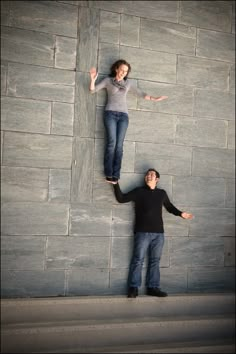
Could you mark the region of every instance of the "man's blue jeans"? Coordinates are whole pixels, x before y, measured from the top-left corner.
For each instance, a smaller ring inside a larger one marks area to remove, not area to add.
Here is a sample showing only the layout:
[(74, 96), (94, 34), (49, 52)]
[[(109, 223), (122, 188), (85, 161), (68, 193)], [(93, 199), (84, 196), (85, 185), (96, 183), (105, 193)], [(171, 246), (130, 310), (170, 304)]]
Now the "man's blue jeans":
[(134, 249), (129, 271), (128, 284), (129, 287), (140, 287), (142, 280), (142, 269), (145, 255), (148, 250), (148, 266), (146, 276), (146, 287), (153, 288), (155, 287), (160, 288), (160, 270), (159, 266), (163, 247), (164, 243), (164, 233), (149, 233), (137, 232), (134, 237)]
[(113, 177), (120, 178), (120, 173), (123, 154), (123, 144), (128, 126), (129, 121), (127, 113), (112, 111), (104, 111), (104, 124), (106, 131), (106, 142), (104, 158), (104, 172), (107, 177)]

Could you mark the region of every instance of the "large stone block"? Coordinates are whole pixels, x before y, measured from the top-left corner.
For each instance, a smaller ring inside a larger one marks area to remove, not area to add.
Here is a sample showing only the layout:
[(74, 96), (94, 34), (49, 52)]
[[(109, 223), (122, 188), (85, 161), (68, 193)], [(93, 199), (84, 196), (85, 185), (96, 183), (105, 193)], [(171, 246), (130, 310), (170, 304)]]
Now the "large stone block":
[(59, 102), (53, 102), (52, 107), (52, 117), (51, 130), (51, 134), (60, 135), (66, 135), (73, 136), (73, 132), (74, 112), (74, 105), (72, 104), (63, 103)]
[(127, 131), (126, 139), (137, 142), (153, 142), (164, 143), (169, 144), (174, 143), (175, 132), (176, 128), (176, 116), (162, 113), (139, 111), (133, 110), (129, 112), (129, 127)]
[(134, 218), (135, 218), (133, 205), (130, 202), (129, 204), (123, 205), (117, 205), (113, 206), (112, 211), (112, 233), (113, 237), (126, 236), (132, 236), (134, 232)]
[(66, 4), (58, 2), (50, 1), (37, 2), (33, 1), (20, 1), (18, 2), (11, 2), (11, 5), (10, 9), (11, 13), (10, 22), (10, 26), (18, 28), (31, 29), (37, 31), (56, 34), (63, 35), (76, 38), (77, 34), (77, 23), (78, 15), (77, 8), (73, 6)]
[[(111, 65), (121, 57), (123, 56), (120, 53), (119, 47), (117, 44), (105, 43), (99, 43), (98, 58), (98, 72), (101, 74), (109, 74)], [(127, 57), (126, 60), (128, 61)]]
[(47, 248), (46, 263), (46, 269), (59, 269), (98, 268), (108, 268), (109, 264), (109, 258), (110, 242), (109, 238), (101, 237), (79, 237), (52, 237), (54, 236), (48, 238)]
[(187, 205), (190, 207), (194, 206), (205, 207), (207, 206), (212, 207), (220, 207), (225, 205), (225, 178), (197, 177), (181, 177), (173, 176), (173, 199), (174, 203), (181, 205)]
[(73, 158), (72, 171), (71, 194), (71, 202), (90, 202), (92, 199), (92, 176), (94, 165), (94, 140), (87, 138), (75, 138), (73, 148)]
[(58, 168), (71, 168), (72, 142), (72, 138), (70, 137), (34, 134), (30, 134), (11, 132), (5, 132), (3, 151), (3, 163), (9, 165), (18, 166)]
[(226, 207), (233, 208), (235, 208), (235, 178), (231, 178), (233, 179), (226, 179), (226, 194), (225, 203)]
[[(166, 22), (149, 20), (145, 19), (141, 19), (140, 34), (140, 47), (146, 49), (155, 50), (161, 52), (174, 53), (178, 54), (195, 55), (196, 30), (194, 27), (189, 27), (181, 24), (177, 24)], [(160, 53), (156, 54), (159, 55)]]
[[(176, 83), (176, 55), (163, 52), (158, 52), (150, 50), (138, 48), (124, 46), (120, 46), (120, 57), (125, 57), (128, 62), (132, 63), (132, 72), (130, 73), (130, 77), (137, 79), (156, 81), (171, 83)], [(144, 61), (145, 57), (145, 66), (143, 65)]]
[(100, 27), (99, 40), (102, 42), (112, 43), (117, 44), (119, 43), (120, 31), (120, 14), (104, 11), (100, 11)]
[(231, 32), (231, 25), (232, 9), (230, 1), (215, 1), (217, 2), (209, 1), (180, 1), (180, 17), (179, 22), (185, 24), (192, 26), (220, 31), (225, 32)]
[(184, 293), (186, 292), (188, 288), (188, 284), (187, 269), (182, 267), (173, 267), (169, 268), (162, 268), (160, 273), (161, 277), (161, 288), (169, 293), (179, 294), (180, 293)]
[(199, 208), (194, 207), (190, 209), (194, 217), (189, 223), (190, 227), (189, 236), (206, 237), (206, 236), (215, 237), (219, 236), (220, 237), (235, 236), (235, 217), (233, 208), (207, 208), (203, 207)]
[(48, 199), (49, 201), (64, 202), (69, 202), (70, 200), (71, 175), (71, 170), (57, 169), (51, 169), (49, 172), (49, 184)]
[(10, 11), (10, 2), (12, 1), (1, 1), (1, 25), (3, 26), (7, 26), (9, 25)]
[(88, 72), (91, 67), (97, 66), (97, 52), (98, 48), (99, 26), (99, 12), (98, 10), (85, 7), (80, 7), (79, 10), (79, 39), (77, 49), (77, 71)]
[(230, 291), (230, 292), (235, 290), (235, 269), (224, 269), (223, 267), (205, 268), (200, 267), (197, 269), (188, 269), (188, 290), (195, 292), (207, 292)]
[(149, 110), (157, 112), (161, 112), (171, 114), (181, 114), (189, 116), (193, 116), (193, 88), (191, 87), (175, 85), (160, 83), (156, 83), (148, 81), (138, 81), (138, 87), (149, 95), (156, 97), (164, 95), (169, 98), (159, 102), (148, 101), (141, 98), (138, 99), (138, 109)]
[(177, 83), (180, 84), (191, 86), (201, 87), (207, 89), (216, 89), (224, 91), (228, 89), (228, 79), (230, 67), (230, 64), (218, 61), (211, 60), (200, 58), (189, 57), (183, 56), (178, 56), (177, 73)]
[(38, 236), (22, 236), (18, 237), (12, 236), (2, 236), (1, 241), (1, 266), (2, 270), (4, 269), (19, 270), (44, 270), (44, 263), (45, 253), (46, 237)]
[(1, 276), (2, 284), (2, 297), (35, 297), (58, 296), (65, 296), (65, 291), (64, 287), (65, 277), (64, 270), (56, 271), (33, 270), (21, 271), (7, 270), (2, 272), (2, 278)]
[(230, 70), (229, 83), (229, 91), (233, 93), (235, 93), (235, 65), (232, 65)]
[(205, 238), (193, 237), (189, 238), (183, 237), (176, 237), (171, 239), (170, 254), (170, 263), (171, 267), (179, 266), (183, 267), (206, 266), (224, 266), (224, 242), (223, 238), (219, 237)]
[(3, 202), (32, 201), (46, 201), (48, 194), (48, 170), (44, 169), (31, 168), (19, 167), (14, 167), (2, 166), (1, 171), (1, 197)]
[(93, 138), (95, 133), (95, 128), (96, 106), (96, 94), (91, 94), (89, 90), (89, 86), (90, 80), (88, 73), (76, 73), (76, 85), (75, 104), (75, 108), (74, 131), (74, 136), (89, 137)]
[(235, 37), (233, 34), (220, 32), (210, 31), (202, 29), (197, 29), (197, 40), (196, 57), (202, 57), (220, 60), (234, 63), (235, 59)]
[(186, 176), (190, 175), (192, 154), (192, 148), (175, 145), (161, 144), (141, 143), (137, 142), (136, 145), (135, 172), (141, 173), (146, 171), (151, 166), (157, 170), (158, 170), (160, 174)]
[(200, 89), (196, 89), (195, 93), (194, 102), (194, 116), (201, 117), (201, 118), (205, 117), (221, 119), (228, 120), (235, 120), (235, 107), (234, 103), (235, 97), (232, 93), (223, 92), (206, 90)]
[(75, 70), (76, 66), (76, 53), (77, 39), (56, 36), (55, 57), (55, 67), (58, 68), (62, 69)]
[(213, 148), (209, 149), (203, 148), (193, 148), (193, 155), (192, 172), (193, 176), (212, 177), (217, 177), (234, 178), (234, 163), (235, 161), (234, 150), (222, 149)]
[(93, 182), (92, 197), (92, 201), (97, 204), (98, 202), (105, 203), (109, 203), (109, 205), (113, 203), (114, 201), (114, 197), (113, 186), (105, 181), (105, 177), (103, 173), (95, 170), (93, 174)]
[(235, 267), (235, 237), (224, 237), (224, 244), (225, 258), (224, 265), (227, 267)]
[(235, 150), (235, 121), (229, 121), (228, 124), (228, 149), (232, 149)]
[(187, 117), (181, 116), (183, 117), (178, 116), (176, 127), (175, 143), (177, 144), (191, 146), (207, 147), (226, 148), (227, 146), (227, 138), (228, 122), (223, 120), (203, 119), (192, 119)]
[[(167, 236), (174, 237), (178, 236), (179, 237), (184, 237), (189, 235), (189, 227), (190, 221), (184, 220), (184, 219), (180, 217), (176, 217), (176, 216), (167, 212), (164, 207), (163, 214), (163, 218), (165, 235)], [(180, 205), (175, 204), (175, 205), (179, 210), (192, 212), (190, 211), (192, 210), (186, 210)], [(171, 202), (173, 203), (173, 202), (169, 196)]]
[(1, 60), (1, 96), (5, 95), (6, 94), (6, 90), (7, 74), (7, 66), (8, 66), (7, 62), (5, 62)]
[(70, 223), (70, 229), (69, 234), (73, 236), (111, 236), (111, 208), (106, 205), (104, 206), (99, 203), (99, 207), (94, 204), (73, 204), (71, 208)]
[(129, 14), (135, 16), (155, 19), (164, 20), (168, 22), (177, 22), (178, 12), (178, 5), (176, 1), (167, 1), (169, 2), (161, 1), (149, 1), (141, 2), (131, 1), (93, 1), (95, 0), (89, 2), (90, 6), (109, 11)]
[(140, 23), (140, 19), (139, 17), (123, 14), (121, 16), (120, 43), (121, 45), (125, 45), (133, 47), (139, 47), (139, 43)]
[(68, 229), (69, 209), (68, 205), (63, 204), (49, 203), (23, 202), (15, 203), (8, 203), (2, 204), (2, 234), (9, 235), (68, 235)]
[(65, 295), (74, 296), (95, 295), (93, 294), (100, 295), (98, 294), (104, 295), (108, 291), (109, 285), (109, 269), (89, 268), (91, 269), (83, 268), (79, 268), (79, 269), (68, 271), (68, 287)]
[(1, 97), (1, 126), (2, 130), (15, 131), (50, 134), (51, 118), (51, 105), (49, 102), (37, 101), (39, 100), (24, 99), (12, 97)]
[(11, 63), (9, 64), (8, 81), (8, 95), (17, 97), (38, 99), (52, 101), (58, 101), (74, 103), (74, 97), (75, 73), (70, 71), (29, 65)]
[(2, 27), (1, 32), (1, 55), (3, 59), (20, 63), (29, 64), (40, 65), (49, 67), (53, 67), (54, 63), (54, 40), (53, 36), (49, 34), (41, 33), (34, 31), (30, 31), (17, 28), (6, 27)]

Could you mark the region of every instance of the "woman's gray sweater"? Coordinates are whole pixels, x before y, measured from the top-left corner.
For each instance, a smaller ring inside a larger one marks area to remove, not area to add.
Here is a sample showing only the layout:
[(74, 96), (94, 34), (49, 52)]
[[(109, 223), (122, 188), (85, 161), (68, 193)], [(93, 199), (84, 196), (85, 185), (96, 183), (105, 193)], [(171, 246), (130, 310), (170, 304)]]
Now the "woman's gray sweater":
[(146, 94), (136, 87), (132, 81), (128, 79), (126, 80), (116, 81), (114, 78), (110, 77), (105, 77), (99, 84), (95, 85), (95, 89), (90, 91), (92, 92), (90, 93), (94, 93), (104, 88), (107, 90), (107, 102), (105, 108), (106, 112), (108, 110), (112, 111), (123, 112), (128, 114), (128, 110), (127, 105), (126, 98), (128, 91), (130, 91), (140, 97), (145, 98)]

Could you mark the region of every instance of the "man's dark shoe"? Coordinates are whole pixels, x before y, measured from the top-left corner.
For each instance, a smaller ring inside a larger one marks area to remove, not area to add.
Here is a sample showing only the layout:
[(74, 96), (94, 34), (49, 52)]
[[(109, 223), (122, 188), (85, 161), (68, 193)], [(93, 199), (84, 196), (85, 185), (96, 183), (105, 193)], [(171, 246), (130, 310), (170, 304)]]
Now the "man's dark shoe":
[(138, 288), (136, 287), (130, 287), (128, 290), (128, 298), (136, 298), (138, 295)]
[(165, 297), (169, 295), (167, 293), (163, 291), (158, 288), (147, 288), (147, 295), (159, 297)]

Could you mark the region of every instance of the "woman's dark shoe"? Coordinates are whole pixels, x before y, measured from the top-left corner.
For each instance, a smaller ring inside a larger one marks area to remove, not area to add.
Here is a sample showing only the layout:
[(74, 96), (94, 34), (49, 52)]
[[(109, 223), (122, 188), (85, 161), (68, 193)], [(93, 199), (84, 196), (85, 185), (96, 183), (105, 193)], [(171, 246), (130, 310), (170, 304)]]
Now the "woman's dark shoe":
[(113, 177), (106, 177), (106, 182), (113, 184), (114, 184), (113, 179)]
[(163, 291), (158, 288), (147, 288), (147, 295), (159, 297), (165, 297), (169, 295), (167, 293)]
[(138, 295), (138, 288), (136, 287), (130, 287), (128, 290), (128, 298), (136, 298)]

